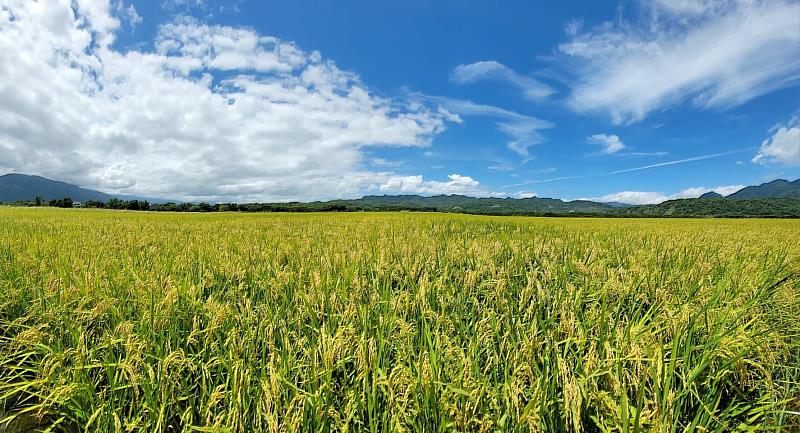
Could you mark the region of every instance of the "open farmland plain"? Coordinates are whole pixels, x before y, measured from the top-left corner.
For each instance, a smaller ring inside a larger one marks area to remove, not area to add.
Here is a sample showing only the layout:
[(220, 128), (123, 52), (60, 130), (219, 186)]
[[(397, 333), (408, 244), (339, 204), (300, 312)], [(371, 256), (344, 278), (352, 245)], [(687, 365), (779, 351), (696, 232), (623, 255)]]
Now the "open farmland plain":
[(571, 432), (798, 431), (800, 421), (800, 224), (797, 220), (637, 220), (498, 217), (397, 213), (319, 214), (168, 214), (75, 210), (0, 208), (0, 419), (0, 431), (27, 431), (36, 428), (73, 432), (317, 432), (460, 431)]

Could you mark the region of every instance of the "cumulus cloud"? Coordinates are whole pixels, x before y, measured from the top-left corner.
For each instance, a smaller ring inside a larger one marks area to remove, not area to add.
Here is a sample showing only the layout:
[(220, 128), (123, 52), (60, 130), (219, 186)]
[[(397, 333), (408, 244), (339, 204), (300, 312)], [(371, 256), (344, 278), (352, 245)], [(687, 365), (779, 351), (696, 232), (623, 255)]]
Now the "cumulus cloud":
[(498, 129), (512, 138), (506, 145), (508, 149), (527, 159), (532, 159), (528, 148), (543, 142), (545, 138), (541, 135), (540, 130), (556, 127), (554, 123), (531, 116), (523, 115), (516, 112), (489, 105), (475, 103), (471, 101), (442, 97), (438, 97), (416, 94), (417, 98), (437, 104), (443, 112), (448, 113), (452, 116), (449, 120), (457, 122), (462, 122), (461, 116), (486, 116), (500, 119), (497, 124)]
[(408, 101), (375, 96), (353, 72), (340, 70), (333, 61), (288, 42), (247, 29), (207, 25), (186, 17), (159, 27), (154, 50), (116, 51), (112, 43), (121, 22), (107, 0), (54, 0), (46, 2), (0, 0), (0, 168), (57, 178), (113, 193), (168, 197), (187, 200), (284, 200), (350, 197), (399, 183), (408, 191), (463, 191), (478, 188), (467, 176), (440, 182), (364, 170), (363, 148), (370, 146), (425, 146), (444, 129), (449, 116)]
[(745, 185), (726, 185), (713, 188), (701, 187), (693, 187), (682, 190), (673, 194), (666, 194), (662, 192), (636, 191), (623, 191), (605, 195), (600, 197), (590, 198), (588, 200), (603, 202), (615, 202), (635, 205), (658, 204), (668, 200), (691, 198), (696, 198), (707, 192), (714, 191), (724, 196), (729, 195), (745, 187)]
[(777, 125), (773, 130), (772, 136), (763, 141), (758, 152), (752, 161), (761, 165), (778, 164), (792, 166), (800, 166), (800, 116), (796, 115), (788, 123), (781, 125)]
[(600, 134), (596, 134), (586, 138), (588, 143), (601, 146), (600, 154), (614, 154), (624, 149), (625, 146), (617, 135)]
[(493, 195), (487, 189), (481, 186), (479, 182), (468, 176), (464, 176), (456, 174), (452, 174), (448, 176), (449, 181), (425, 181), (422, 176), (413, 176), (391, 177), (377, 187), (378, 192), (385, 194), (396, 194), (449, 195), (454, 194), (478, 197), (485, 197)]
[(603, 202), (614, 202), (638, 205), (647, 204), (656, 204), (667, 200), (663, 193), (657, 192), (633, 191), (622, 191), (594, 198), (589, 198), (588, 200)]
[(571, 59), (576, 73), (568, 105), (578, 112), (606, 112), (616, 124), (637, 121), (654, 112), (687, 101), (700, 108), (735, 106), (774, 90), (797, 83), (800, 71), (800, 3), (788, 0), (732, 0), (710, 1), (692, 0), (640, 2), (639, 12), (632, 21), (609, 22), (585, 31), (575, 30), (570, 39), (558, 48)]
[(544, 99), (553, 94), (554, 90), (545, 84), (533, 78), (521, 75), (502, 64), (495, 61), (482, 61), (470, 64), (463, 64), (456, 67), (451, 74), (452, 81), (461, 84), (473, 83), (482, 80), (498, 80), (506, 82), (520, 89), (524, 97), (531, 100), (539, 100)]
[(713, 191), (718, 193), (723, 196), (726, 196), (734, 193), (746, 187), (746, 185), (736, 184), (738, 185), (728, 185), (713, 187), (715, 188), (698, 187), (688, 188), (670, 197), (673, 198), (696, 198), (703, 194)]
[(518, 191), (512, 195), (512, 197), (520, 199), (524, 199), (537, 197), (537, 193), (529, 191)]

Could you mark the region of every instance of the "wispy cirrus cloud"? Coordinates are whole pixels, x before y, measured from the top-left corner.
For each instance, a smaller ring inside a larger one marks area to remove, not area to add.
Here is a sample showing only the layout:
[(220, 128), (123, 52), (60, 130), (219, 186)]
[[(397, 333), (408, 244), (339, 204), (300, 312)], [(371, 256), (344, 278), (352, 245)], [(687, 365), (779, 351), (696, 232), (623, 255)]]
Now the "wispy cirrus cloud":
[(668, 155), (668, 152), (664, 151), (643, 152), (635, 151), (627, 151), (619, 154), (620, 156), (633, 157), (662, 157)]
[(515, 187), (532, 185), (536, 184), (547, 183), (566, 180), (582, 179), (590, 176), (577, 175), (575, 176), (566, 176), (556, 177), (534, 180), (527, 180), (523, 182), (506, 185), (502, 186), (502, 189), (506, 189)]
[(660, 110), (688, 101), (700, 109), (735, 106), (774, 90), (797, 84), (800, 74), (800, 3), (789, 0), (727, 0), (711, 1), (689, 0), (677, 2), (661, 1), (641, 1), (633, 19), (608, 22), (588, 30), (572, 27), (573, 33), (570, 39), (558, 47), (576, 75), (566, 104), (578, 112), (600, 112), (609, 114), (614, 123), (627, 123), (641, 120), (653, 111)]
[(607, 175), (620, 174), (633, 172), (668, 166), (677, 165), (692, 162), (712, 159), (744, 152), (751, 151), (754, 147), (750, 147), (746, 148), (738, 149), (735, 150), (686, 158), (659, 163), (625, 169), (617, 170), (605, 174)]
[(515, 170), (515, 166), (505, 161), (498, 161), (486, 167), (489, 170), (501, 172), (510, 172)]
[(524, 97), (530, 100), (541, 100), (547, 98), (555, 92), (553, 88), (534, 78), (520, 74), (502, 64), (495, 61), (481, 61), (470, 64), (463, 64), (456, 67), (451, 74), (451, 80), (459, 84), (465, 84), (472, 83), (483, 80), (496, 80), (505, 82), (521, 90)]
[(494, 106), (476, 103), (471, 101), (444, 97), (414, 94), (415, 97), (438, 106), (443, 111), (457, 117), (449, 119), (455, 121), (461, 121), (460, 116), (476, 116), (491, 117), (499, 119), (496, 125), (500, 131), (511, 137), (511, 140), (506, 143), (506, 147), (527, 160), (531, 159), (530, 147), (541, 143), (545, 140), (540, 131), (555, 127), (554, 123), (533, 116), (529, 116)]
[(755, 150), (754, 146), (725, 152), (697, 156), (675, 160), (618, 170), (606, 172), (580, 175), (563, 176), (543, 179), (526, 180), (522, 182), (503, 186), (502, 189), (529, 185), (567, 180), (583, 179), (616, 175), (677, 165), (699, 161), (708, 160), (750, 151)]

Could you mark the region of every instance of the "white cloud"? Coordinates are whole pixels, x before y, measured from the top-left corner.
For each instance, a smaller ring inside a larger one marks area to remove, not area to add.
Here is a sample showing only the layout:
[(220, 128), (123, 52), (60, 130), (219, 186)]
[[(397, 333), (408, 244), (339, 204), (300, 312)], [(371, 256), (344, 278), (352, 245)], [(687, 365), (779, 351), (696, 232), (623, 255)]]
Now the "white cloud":
[(143, 19), (141, 15), (139, 15), (133, 4), (129, 4), (126, 8), (123, 0), (114, 0), (113, 7), (114, 13), (118, 15), (122, 20), (126, 22), (132, 31), (135, 30), (136, 26), (141, 23)]
[(208, 9), (204, 0), (163, 0), (160, 6), (164, 9), (170, 10), (174, 10), (179, 8), (188, 9), (196, 8), (202, 10)]
[(714, 0), (650, 0), (650, 4), (654, 12), (665, 12), (673, 15), (679, 18), (696, 16), (708, 12), (725, 5), (726, 1)]
[(460, 116), (487, 116), (501, 119), (497, 124), (498, 129), (512, 138), (506, 145), (508, 149), (527, 159), (532, 159), (529, 151), (530, 147), (543, 142), (544, 138), (539, 131), (543, 129), (553, 128), (556, 124), (531, 116), (524, 115), (498, 107), (476, 103), (464, 100), (415, 94), (416, 97), (439, 105), (441, 110), (454, 116), (447, 120), (462, 122)]
[[(113, 193), (159, 196), (188, 200), (283, 200), (352, 197), (406, 177), (363, 169), (365, 146), (425, 146), (444, 129), (447, 115), (404, 101), (373, 95), (353, 72), (344, 71), (318, 53), (305, 51), (294, 44), (244, 29), (208, 25), (184, 18), (159, 28), (155, 51), (115, 51), (110, 45), (120, 24), (108, 2), (56, 0), (43, 4), (39, 2), (0, 0), (0, 167), (56, 178)], [(418, 178), (421, 190), (469, 190), (468, 178), (457, 177), (441, 183)]]
[(133, 5), (129, 5), (125, 10), (128, 20), (131, 26), (134, 27), (142, 22), (143, 18), (139, 15)]
[(371, 162), (373, 166), (378, 167), (398, 167), (404, 164), (402, 161), (398, 161), (388, 160), (384, 158), (374, 158)]
[(791, 166), (800, 166), (800, 116), (796, 115), (786, 125), (779, 125), (773, 128), (774, 133), (771, 137), (763, 141), (757, 154), (752, 160), (755, 163), (766, 165), (771, 164), (779, 164)]
[(616, 153), (624, 149), (625, 146), (617, 135), (600, 134), (596, 134), (586, 138), (588, 143), (603, 146), (599, 153), (608, 155)]
[(456, 174), (451, 174), (448, 181), (425, 181), (422, 176), (394, 176), (377, 186), (377, 190), (383, 194), (394, 194), (449, 195), (454, 194), (478, 197), (485, 197), (493, 195), (487, 190), (481, 186), (479, 182), (468, 176), (464, 176)]
[(800, 71), (800, 2), (785, 0), (752, 0), (696, 1), (670, 1), (642, 2), (639, 13), (633, 22), (607, 23), (586, 32), (576, 31), (570, 40), (558, 48), (571, 59), (577, 75), (568, 103), (577, 112), (606, 112), (616, 124), (640, 120), (653, 111), (665, 109), (688, 100), (700, 108), (735, 106), (773, 90), (798, 83)]
[(714, 191), (723, 196), (726, 196), (738, 191), (747, 185), (730, 185), (718, 186), (713, 188), (701, 187), (694, 187), (685, 189), (677, 193), (670, 195), (668, 199), (692, 198), (696, 198), (708, 192)]
[(507, 162), (503, 161), (498, 161), (488, 166), (487, 167), (488, 170), (504, 172), (510, 172), (515, 170), (515, 167), (511, 164)]
[(538, 197), (536, 196), (538, 195), (534, 192), (526, 191), (519, 191), (511, 195), (515, 198), (521, 199)]
[(659, 163), (625, 169), (617, 170), (602, 174), (605, 175), (610, 175), (628, 173), (662, 167), (677, 165), (699, 161), (718, 158), (735, 154), (750, 150), (753, 148), (745, 148), (741, 149), (737, 149), (730, 151), (716, 153), (712, 154), (702, 155)]
[[(110, 14), (111, 6), (107, 0), (76, 0), (78, 16), (88, 22), (88, 26), (92, 31), (101, 36), (101, 43), (111, 43), (113, 40), (111, 33), (119, 27), (119, 21)], [(44, 6), (33, 6), (32, 9), (39, 7), (47, 8), (52, 6), (48, 4)]]
[(614, 202), (638, 205), (647, 204), (656, 204), (667, 200), (666, 196), (659, 192), (631, 191), (624, 191), (610, 194), (599, 197), (586, 199), (589, 200), (603, 202)]
[[(710, 190), (716, 192), (723, 196), (727, 196), (736, 192), (746, 187), (746, 185), (737, 184), (739, 185), (736, 185), (719, 186)], [(702, 193), (698, 195), (698, 197), (703, 194)], [(709, 191), (704, 191), (704, 193)]]
[(574, 19), (567, 23), (565, 27), (565, 31), (567, 35), (574, 36), (582, 29), (583, 25), (583, 21), (581, 20), (574, 20)]
[(668, 152), (662, 151), (656, 151), (652, 152), (625, 152), (621, 155), (631, 157), (661, 157), (665, 156), (669, 153)]
[(729, 195), (745, 187), (745, 185), (726, 185), (713, 188), (701, 187), (691, 187), (675, 193), (667, 195), (662, 192), (636, 191), (624, 191), (605, 195), (600, 197), (590, 198), (588, 200), (603, 202), (616, 202), (637, 205), (654, 204), (658, 204), (668, 200), (691, 198), (696, 198), (707, 192), (714, 191), (724, 196)]
[(525, 98), (532, 100), (539, 100), (544, 99), (553, 94), (554, 90), (550, 87), (533, 78), (521, 75), (502, 64), (495, 61), (481, 61), (475, 63), (457, 66), (453, 71), (450, 78), (455, 82), (461, 84), (473, 83), (480, 80), (491, 79), (504, 81), (518, 88), (522, 91)]
[(336, 76), (320, 76), (325, 73), (310, 59), (311, 55), (303, 51), (293, 44), (285, 42), (273, 37), (262, 36), (249, 29), (204, 25), (188, 17), (183, 20), (161, 26), (156, 43), (156, 52), (162, 56), (191, 59), (196, 70), (215, 71), (249, 71), (265, 73), (301, 71), (300, 74), (307, 74), (311, 85), (323, 84), (328, 86), (347, 85), (349, 81), (358, 79), (355, 75), (336, 69)]
[(134, 28), (144, 20), (138, 13), (132, 4), (123, 10), (128, 22), (132, 29), (136, 29)]

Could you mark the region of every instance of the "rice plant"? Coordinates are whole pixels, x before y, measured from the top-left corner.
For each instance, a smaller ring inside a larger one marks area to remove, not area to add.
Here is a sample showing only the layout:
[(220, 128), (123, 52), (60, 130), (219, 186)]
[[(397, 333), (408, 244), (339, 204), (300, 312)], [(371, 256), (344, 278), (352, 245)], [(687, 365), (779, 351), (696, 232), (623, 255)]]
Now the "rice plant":
[(0, 432), (645, 432), (799, 431), (800, 423), (800, 222), (789, 220), (637, 220), (491, 217), (402, 213), (314, 214), (170, 214), (75, 210), (0, 208)]

